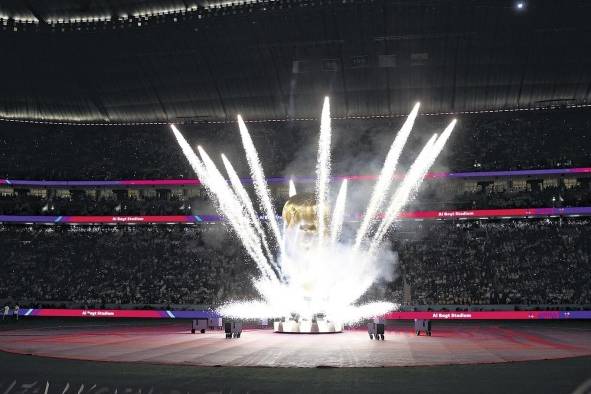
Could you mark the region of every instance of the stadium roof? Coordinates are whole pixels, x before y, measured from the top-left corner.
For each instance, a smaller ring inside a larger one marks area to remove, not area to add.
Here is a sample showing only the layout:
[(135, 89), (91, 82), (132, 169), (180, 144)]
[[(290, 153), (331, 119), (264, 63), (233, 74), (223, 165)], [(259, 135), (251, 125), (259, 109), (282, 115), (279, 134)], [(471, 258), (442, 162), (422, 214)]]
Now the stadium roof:
[(159, 14), (167, 14), (195, 10), (199, 8), (215, 7), (227, 4), (243, 4), (251, 1), (195, 0), (3, 0), (0, 4), (0, 15), (23, 20), (39, 21), (41, 23), (48, 23), (59, 20), (65, 21), (83, 19), (116, 19), (120, 17)]
[(332, 113), (337, 117), (377, 117), (407, 114), (415, 101), (422, 101), (422, 113), (437, 113), (510, 109), (557, 105), (584, 105), (590, 101), (591, 85), (591, 33), (587, 19), (591, 12), (591, 1), (558, 2), (549, 0), (525, 1), (522, 9), (510, 0), (468, 1), (434, 0), (391, 1), (385, 0), (303, 0), (261, 1), (238, 4), (222, 2), (159, 0), (4, 0), (0, 7), (0, 46), (3, 53), (0, 69), (3, 81), (0, 99), (0, 118), (84, 122), (188, 122), (233, 120), (238, 112), (250, 120), (317, 118), (323, 95), (332, 96)]

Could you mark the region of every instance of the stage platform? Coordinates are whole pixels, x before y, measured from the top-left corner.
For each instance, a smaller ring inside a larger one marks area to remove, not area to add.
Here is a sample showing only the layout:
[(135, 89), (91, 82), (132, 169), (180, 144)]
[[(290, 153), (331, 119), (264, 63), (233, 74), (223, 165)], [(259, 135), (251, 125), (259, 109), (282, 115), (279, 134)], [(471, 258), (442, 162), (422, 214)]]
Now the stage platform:
[(490, 322), (457, 322), (453, 324), (433, 324), (433, 337), (416, 336), (409, 324), (390, 327), (386, 333), (386, 341), (370, 340), (366, 332), (360, 329), (329, 335), (304, 335), (276, 334), (269, 330), (245, 330), (240, 339), (226, 339), (222, 331), (210, 331), (203, 334), (189, 334), (189, 324), (177, 323), (159, 326), (112, 326), (108, 324), (61, 327), (39, 327), (7, 330), (0, 337), (0, 350), (17, 353), (68, 359), (116, 362), (128, 362), (206, 366), (310, 367), (386, 367), (493, 363), (564, 358), (591, 355), (591, 326), (587, 324), (574, 325), (565, 323), (546, 324), (533, 322), (505, 324)]

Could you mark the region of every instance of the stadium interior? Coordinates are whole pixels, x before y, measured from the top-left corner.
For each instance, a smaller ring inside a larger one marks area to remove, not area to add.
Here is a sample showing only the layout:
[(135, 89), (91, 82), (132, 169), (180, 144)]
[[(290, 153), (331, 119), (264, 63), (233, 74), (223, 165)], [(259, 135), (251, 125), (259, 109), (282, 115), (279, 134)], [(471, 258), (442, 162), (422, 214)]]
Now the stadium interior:
[[(28, 389), (48, 392), (121, 392), (410, 392), (591, 392), (591, 62), (591, 2), (536, 0), (259, 0), (230, 2), (219, 0), (8, 0), (0, 2), (0, 76), (0, 307), (0, 391), (7, 394)], [(323, 97), (330, 97), (332, 136), (331, 195), (336, 196), (341, 180), (349, 182), (342, 239), (353, 240), (393, 140), (416, 102), (422, 104), (392, 182), (399, 186), (434, 131), (442, 131), (453, 117), (458, 120), (453, 134), (388, 232), (383, 245), (391, 257), (384, 272), (356, 302), (386, 301), (397, 306), (387, 314), (349, 323), (342, 334), (319, 338), (273, 334), (273, 320), (245, 318), (243, 338), (223, 343), (222, 322), (208, 325), (206, 336), (186, 338), (192, 321), (174, 317), (196, 311), (214, 314), (229, 301), (262, 299), (254, 280), (261, 272), (247, 245), (240, 242), (205, 178), (200, 180), (169, 127), (176, 124), (192, 147), (202, 146), (221, 168), (221, 153), (231, 160), (247, 194), (255, 201), (259, 191), (235, 116), (243, 117), (259, 154), (278, 218), (291, 195), (290, 179), (300, 193), (319, 193), (315, 179)], [(433, 337), (416, 337), (412, 323), (395, 313), (433, 313)], [(165, 313), (163, 319), (86, 317), (88, 311)], [(543, 317), (517, 320), (466, 321), (474, 313), (525, 313)], [(366, 338), (365, 326), (385, 323), (386, 339), (383, 349)], [(456, 320), (437, 320), (438, 312), (463, 314)]]

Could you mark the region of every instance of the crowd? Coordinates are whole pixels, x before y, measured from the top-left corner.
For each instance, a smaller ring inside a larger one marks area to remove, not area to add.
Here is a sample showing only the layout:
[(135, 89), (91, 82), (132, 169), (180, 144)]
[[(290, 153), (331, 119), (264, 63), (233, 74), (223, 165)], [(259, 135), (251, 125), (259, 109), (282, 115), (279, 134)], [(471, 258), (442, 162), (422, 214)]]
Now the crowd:
[[(222, 225), (180, 226), (26, 226), (6, 225), (0, 227), (0, 300), (7, 299), (27, 305), (42, 304), (46, 302), (73, 302), (92, 307), (103, 307), (108, 304), (163, 305), (183, 304), (212, 306), (228, 300), (256, 296), (250, 280), (256, 273), (256, 268), (237, 241), (227, 234)], [(585, 218), (528, 220), (401, 222), (392, 234), (392, 246), (399, 256), (395, 280), (371, 292), (395, 302), (401, 302), (405, 285), (410, 290), (412, 304), (591, 304), (591, 245), (588, 241), (591, 235), (591, 221)]]
[(90, 196), (62, 197), (55, 197), (23, 196), (14, 195), (10, 196), (0, 196), (0, 214), (7, 215), (49, 215), (53, 216), (66, 215), (184, 215), (192, 213), (192, 204), (197, 198), (185, 199), (172, 196), (164, 198), (153, 197), (149, 198), (131, 198), (119, 199), (115, 196), (95, 198)]
[(567, 188), (561, 183), (560, 178), (556, 178), (558, 186), (548, 186), (536, 188), (529, 190), (522, 190), (511, 188), (496, 190), (492, 187), (484, 188), (480, 190), (458, 192), (440, 191), (441, 184), (431, 185), (427, 182), (417, 195), (416, 199), (409, 204), (409, 209), (418, 210), (450, 210), (483, 209), (526, 208), (569, 207), (586, 206), (591, 206), (591, 184), (587, 181), (576, 186)]
[[(17, 179), (111, 180), (115, 179), (194, 178), (194, 174), (180, 151), (168, 126), (163, 125), (141, 126), (73, 126), (0, 123), (0, 178)], [(458, 116), (459, 121), (454, 134), (435, 165), (435, 169), (455, 171), (524, 169), (588, 166), (591, 162), (591, 151), (585, 148), (591, 144), (591, 120), (586, 109), (564, 109), (482, 114), (463, 114)], [(317, 121), (249, 123), (250, 131), (268, 176), (289, 175), (309, 175), (314, 171), (319, 125)], [(404, 117), (374, 120), (333, 120), (333, 171), (338, 174), (374, 174), (382, 164), (387, 150)], [(216, 161), (223, 152), (231, 159), (242, 177), (248, 175), (236, 123), (222, 124), (196, 124), (179, 126), (191, 143), (202, 145)], [(434, 132), (441, 131), (450, 120), (451, 116), (421, 116), (417, 120), (402, 158), (403, 165), (408, 165), (426, 140)]]
[(591, 246), (588, 241), (591, 234), (591, 221), (587, 219), (541, 219), (537, 220), (466, 221), (417, 222), (403, 223), (396, 234), (394, 246), (399, 252), (401, 275), (411, 288), (414, 302), (422, 304), (591, 304)]
[(236, 243), (227, 238), (222, 226), (196, 226), (188, 227), (166, 226), (151, 227), (137, 226), (43, 226), (39, 227), (7, 226), (0, 228), (0, 259), (3, 268), (0, 277), (0, 299), (9, 297), (24, 302), (64, 301), (100, 307), (106, 304), (201, 304), (211, 305), (222, 299), (245, 296), (251, 291), (249, 277), (253, 270), (253, 266)]
[[(96, 306), (111, 304), (176, 304), (213, 305), (231, 298), (254, 297), (250, 279), (257, 272), (240, 245), (225, 233), (223, 226), (20, 226), (0, 225), (0, 300), (8, 298), (21, 303), (60, 301)], [(393, 233), (392, 246), (399, 254), (398, 279), (376, 291), (396, 301), (409, 291), (415, 304), (558, 304), (591, 302), (590, 223), (588, 219), (401, 222)], [(0, 123), (0, 178), (89, 180), (195, 178), (167, 126), (67, 126)], [(591, 166), (590, 138), (591, 119), (585, 109), (555, 110), (462, 115), (454, 135), (435, 164), (434, 171), (500, 170)], [(44, 197), (20, 190), (15, 195), (0, 195), (0, 214), (35, 215), (166, 215), (198, 214), (207, 203), (206, 198), (164, 193), (133, 197), (126, 191), (110, 193), (89, 193), (81, 190), (66, 196), (51, 192)], [(439, 182), (427, 182), (408, 210), (591, 206), (591, 190), (588, 180), (568, 185), (558, 180), (521, 188), (499, 188), (485, 182), (473, 190), (443, 188)], [(250, 123), (251, 132), (267, 175), (309, 175), (314, 172), (318, 133), (317, 121)], [(333, 120), (333, 174), (376, 174), (403, 118), (372, 120)], [(216, 161), (222, 151), (232, 160), (240, 176), (249, 176), (235, 123), (211, 125), (196, 124), (179, 126), (192, 144), (201, 144)], [(448, 116), (419, 116), (400, 162), (400, 170), (407, 168), (428, 136), (446, 126)]]
[[(96, 197), (83, 191), (67, 197), (51, 196), (42, 196), (17, 194), (0, 196), (0, 215), (49, 215), (53, 216), (66, 215), (168, 215), (209, 214), (214, 213), (213, 207), (208, 200), (205, 192), (196, 193), (191, 196), (180, 196), (169, 193), (161, 196), (146, 196), (130, 197), (124, 189), (124, 196), (114, 194)], [(521, 190), (512, 189), (496, 190), (492, 188), (470, 191), (442, 191), (441, 183), (433, 184), (425, 182), (415, 200), (410, 202), (406, 208), (408, 210), (453, 210), (509, 208), (534, 208), (591, 206), (591, 185), (588, 181), (575, 186), (567, 188), (563, 185)], [(351, 208), (351, 216), (361, 212), (368, 197), (368, 183), (350, 185), (350, 201), (359, 197), (360, 203)], [(287, 197), (280, 189), (270, 188), (279, 213)], [(581, 178), (586, 180), (591, 178)]]
[(526, 191), (514, 191), (508, 190), (496, 191), (492, 190), (475, 193), (466, 192), (459, 196), (455, 201), (459, 209), (476, 209), (499, 208), (533, 208), (556, 207), (566, 207), (587, 206), (591, 206), (591, 189), (588, 184), (569, 188), (563, 186), (547, 187), (536, 190)]

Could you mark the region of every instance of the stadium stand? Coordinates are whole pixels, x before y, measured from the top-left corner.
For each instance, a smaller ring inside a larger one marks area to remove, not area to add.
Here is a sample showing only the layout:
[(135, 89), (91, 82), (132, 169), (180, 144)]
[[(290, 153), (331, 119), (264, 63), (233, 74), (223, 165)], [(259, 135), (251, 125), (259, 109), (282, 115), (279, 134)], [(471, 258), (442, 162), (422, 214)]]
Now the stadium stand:
[[(228, 299), (255, 296), (249, 278), (257, 273), (238, 244), (226, 234), (223, 226), (50, 226), (4, 225), (0, 227), (3, 273), (0, 277), (0, 300), (9, 298), (27, 304), (50, 302), (76, 303), (87, 306), (124, 305), (214, 305)], [(589, 219), (564, 219), (404, 222), (393, 232), (392, 247), (400, 256), (397, 279), (372, 290), (400, 302), (410, 292), (412, 305), (449, 304), (579, 304), (591, 302), (590, 283)], [(194, 178), (166, 125), (116, 127), (36, 125), (0, 123), (0, 155), (3, 165), (0, 176), (7, 179), (88, 180)], [(577, 167), (591, 164), (588, 109), (556, 109), (541, 111), (462, 115), (455, 139), (438, 161), (433, 171), (474, 171)], [(51, 189), (14, 188), (0, 196), (0, 215), (197, 215), (208, 199), (199, 186), (187, 195), (161, 190), (132, 193), (125, 189), (102, 193), (100, 188), (71, 190), (62, 195)], [(591, 205), (591, 179), (582, 175), (568, 179), (558, 175), (537, 180), (530, 177), (501, 180), (469, 181), (449, 188), (450, 180), (427, 181), (409, 210), (563, 207)], [(254, 141), (267, 166), (267, 175), (305, 175), (313, 172), (317, 122), (252, 123)], [(402, 119), (335, 121), (335, 174), (374, 173)], [(213, 154), (223, 151), (234, 158), (241, 175), (247, 176), (235, 123), (180, 126), (193, 143), (201, 143)], [(409, 141), (409, 151), (402, 161), (406, 164), (427, 133), (440, 127), (450, 116), (419, 117), (414, 138)], [(352, 152), (350, 157), (339, 157), (338, 152)], [(285, 193), (284, 189), (273, 186), (273, 193)]]
[(398, 238), (394, 249), (399, 250), (402, 275), (413, 290), (413, 301), (424, 304), (588, 304), (591, 300), (591, 293), (588, 284), (591, 279), (591, 248), (587, 240), (590, 235), (589, 219), (545, 219), (541, 220), (520, 220), (460, 222), (434, 222), (421, 224), (413, 223), (413, 232), (406, 233), (413, 239)]
[(10, 297), (17, 300), (27, 300), (31, 302), (60, 301), (99, 306), (106, 304), (210, 304), (229, 296), (242, 297), (251, 285), (247, 275), (254, 273), (253, 267), (245, 260), (240, 247), (225, 236), (222, 227), (213, 226), (178, 227), (174, 226), (148, 227), (125, 226), (121, 227), (97, 226), (73, 227), (47, 226), (43, 227), (3, 226), (1, 232), (3, 271), (0, 288), (0, 299)]
[[(0, 214), (5, 215), (168, 215), (203, 214), (201, 210), (208, 200), (204, 193), (202, 197), (194, 196), (183, 197), (169, 194), (160, 197), (134, 196), (125, 195), (121, 197), (116, 195), (98, 197), (82, 191), (68, 196), (41, 196), (21, 193), (0, 196)], [(493, 183), (486, 187), (463, 192), (450, 190), (442, 191), (440, 182), (433, 185), (425, 183), (417, 199), (408, 205), (408, 210), (442, 210), (475, 209), (564, 207), (591, 206), (591, 189), (588, 182), (567, 188), (559, 178), (552, 178), (552, 185), (546, 186), (540, 185), (539, 189), (523, 190), (516, 188), (509, 188), (495, 191)], [(363, 187), (363, 185), (354, 185), (351, 187)]]
[[(3, 165), (0, 171), (0, 178), (13, 179), (32, 179), (87, 180), (189, 178), (194, 177), (167, 126), (79, 126), (39, 125), (0, 122), (0, 159)], [(471, 170), (501, 170), (587, 166), (591, 161), (591, 152), (586, 148), (591, 144), (589, 130), (591, 126), (588, 109), (566, 109), (562, 110), (515, 112), (487, 114), (460, 115), (457, 130), (449, 146), (436, 163), (435, 170), (464, 171)], [(250, 125), (255, 145), (264, 161), (267, 176), (313, 174), (318, 122), (313, 121), (254, 123)], [(374, 174), (402, 121), (402, 117), (393, 119), (333, 121), (335, 132), (334, 174)], [(236, 123), (222, 124), (196, 124), (179, 126), (191, 142), (203, 145), (214, 157), (223, 152), (230, 156), (241, 176), (249, 175), (245, 165), (238, 160), (243, 157)], [(452, 115), (419, 117), (402, 162), (408, 163), (425, 137), (449, 121)], [(347, 156), (338, 155), (347, 151)]]
[[(0, 229), (0, 250), (4, 273), (0, 277), (0, 300), (10, 298), (26, 305), (62, 302), (94, 307), (133, 305), (138, 307), (160, 305), (215, 305), (227, 300), (255, 296), (249, 278), (257, 274), (254, 266), (221, 225), (167, 226), (34, 226), (3, 225)], [(410, 288), (412, 305), (437, 304), (459, 304), (470, 305), (509, 304), (591, 304), (591, 248), (587, 240), (591, 235), (590, 220), (585, 218), (570, 219), (404, 222), (392, 233), (392, 246), (399, 256), (395, 280), (378, 285), (369, 293), (385, 295), (393, 301), (402, 302), (404, 282)]]

